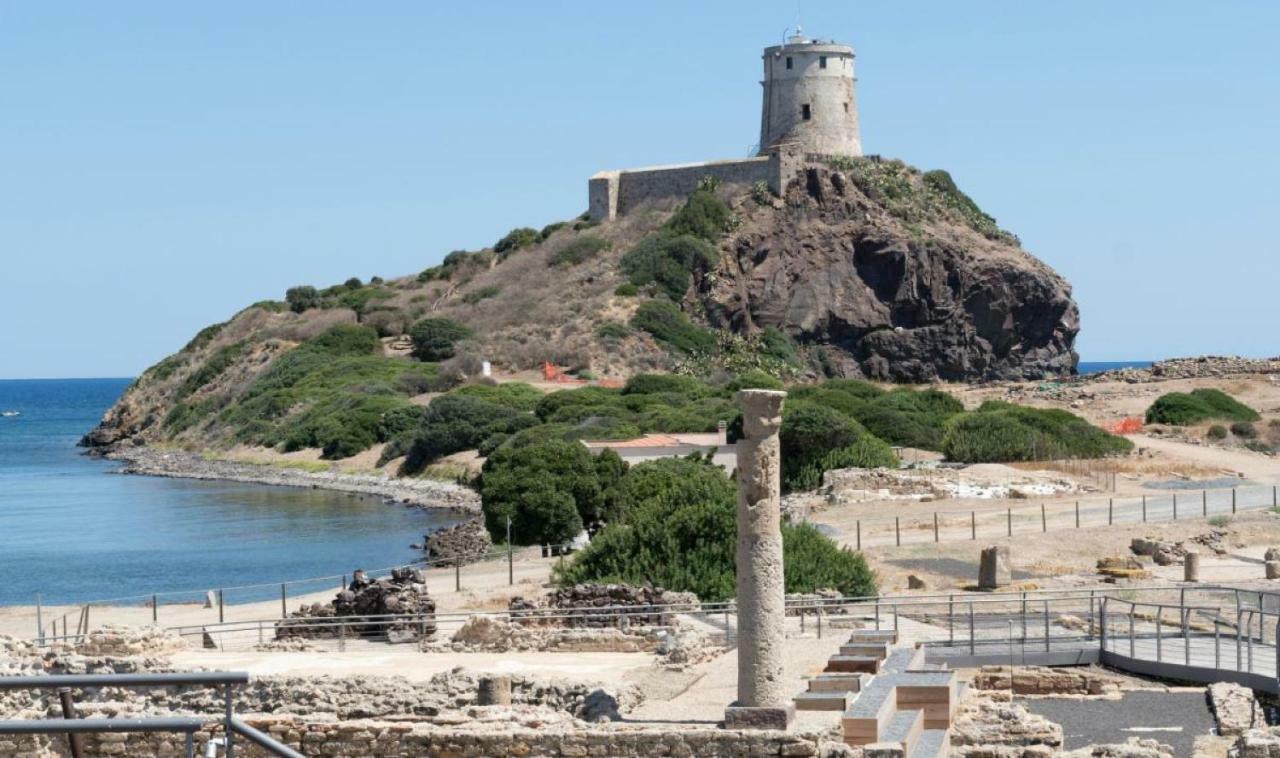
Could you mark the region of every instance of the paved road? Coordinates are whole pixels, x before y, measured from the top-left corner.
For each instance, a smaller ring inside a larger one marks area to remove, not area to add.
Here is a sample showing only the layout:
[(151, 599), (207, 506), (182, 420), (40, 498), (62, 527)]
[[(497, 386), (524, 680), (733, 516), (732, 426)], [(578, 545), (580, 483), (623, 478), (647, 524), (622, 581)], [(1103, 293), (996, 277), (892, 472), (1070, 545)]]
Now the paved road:
[(1193, 743), (1197, 736), (1210, 734), (1215, 724), (1204, 694), (1200, 692), (1137, 691), (1128, 693), (1120, 700), (1028, 699), (1020, 702), (1029, 710), (1063, 726), (1066, 749), (1075, 749), (1091, 744), (1109, 744), (1122, 743), (1130, 737), (1152, 739), (1173, 746), (1175, 755), (1188, 756), (1193, 755)]

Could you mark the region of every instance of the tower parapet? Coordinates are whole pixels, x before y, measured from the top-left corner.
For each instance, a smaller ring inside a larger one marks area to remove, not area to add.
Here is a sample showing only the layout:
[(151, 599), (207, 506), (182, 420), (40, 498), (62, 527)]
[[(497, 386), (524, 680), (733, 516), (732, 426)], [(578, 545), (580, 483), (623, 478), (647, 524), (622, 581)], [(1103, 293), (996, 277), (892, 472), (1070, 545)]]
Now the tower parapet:
[(794, 146), (798, 151), (811, 154), (857, 156), (862, 154), (856, 95), (855, 54), (851, 46), (829, 41), (819, 41), (806, 38), (798, 31), (783, 44), (766, 48), (763, 57), (763, 92), (760, 143), (760, 154), (766, 154), (783, 146)]

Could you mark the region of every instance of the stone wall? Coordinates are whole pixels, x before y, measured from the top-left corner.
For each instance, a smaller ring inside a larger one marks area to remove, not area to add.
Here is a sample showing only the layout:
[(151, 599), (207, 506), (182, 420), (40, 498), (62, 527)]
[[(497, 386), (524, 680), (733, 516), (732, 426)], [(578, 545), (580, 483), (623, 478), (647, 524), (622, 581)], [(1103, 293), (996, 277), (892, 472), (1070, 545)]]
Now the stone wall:
[(775, 153), (768, 156), (743, 159), (663, 166), (630, 170), (601, 172), (589, 179), (589, 211), (592, 219), (607, 220), (628, 213), (645, 202), (680, 201), (692, 194), (702, 178), (711, 177), (719, 181), (721, 185), (739, 191), (747, 190), (758, 182), (764, 182), (774, 193), (781, 194), (785, 182), (799, 170), (800, 161), (796, 158)]
[[(790, 756), (798, 758), (819, 755), (819, 738), (814, 735), (764, 731), (735, 731), (704, 727), (674, 729), (573, 726), (543, 723), (535, 717), (511, 721), (509, 708), (473, 708), (478, 725), (467, 728), (380, 721), (317, 721), (275, 716), (247, 718), (248, 723), (308, 755), (345, 757), (366, 756), (430, 758), (507, 755), (556, 757), (602, 755), (625, 758), (661, 755), (695, 755), (709, 758)], [(159, 734), (109, 734), (86, 737), (86, 750), (89, 755), (181, 756), (182, 736)], [(0, 758), (24, 758), (67, 755), (65, 741), (41, 738), (0, 742)], [(241, 740), (236, 744), (236, 755), (242, 758), (269, 758), (266, 752)], [(214, 721), (196, 735), (198, 745), (221, 733), (220, 724)]]

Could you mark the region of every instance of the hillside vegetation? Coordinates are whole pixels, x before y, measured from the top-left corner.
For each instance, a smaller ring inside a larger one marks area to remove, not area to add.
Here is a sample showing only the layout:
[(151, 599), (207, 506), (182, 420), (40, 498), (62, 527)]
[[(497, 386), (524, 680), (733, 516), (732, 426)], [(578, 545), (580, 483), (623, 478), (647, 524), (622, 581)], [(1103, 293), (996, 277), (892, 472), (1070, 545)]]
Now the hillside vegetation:
[[(859, 375), (885, 379), (971, 378), (1037, 375), (1072, 370), (1075, 309), (1064, 282), (1028, 255), (941, 172), (920, 172), (899, 162), (859, 159), (809, 167), (777, 198), (766, 192), (730, 193), (707, 181), (679, 205), (645, 207), (605, 224), (579, 219), (516, 228), (483, 250), (456, 250), (416, 274), (397, 278), (353, 277), (327, 288), (301, 284), (202, 331), (188, 344), (146, 371), (84, 442), (90, 445), (173, 443), (194, 449), (263, 444), (286, 451), (313, 448), (336, 460), (387, 442), (384, 462), (408, 454), (408, 473), (452, 449), (491, 449), (534, 423), (605, 438), (651, 431), (706, 431), (731, 418), (729, 383), (738, 377), (787, 382)], [(883, 443), (938, 448), (956, 402), (938, 393), (823, 387), (807, 391), (848, 418), (835, 458), (809, 457), (788, 475), (792, 486), (805, 486), (838, 461), (887, 462)], [(500, 370), (534, 370), (549, 361), (572, 375), (620, 379), (658, 371), (696, 378), (707, 388), (698, 392), (592, 392), (530, 411), (482, 394), (461, 395), (425, 411), (427, 399), (475, 378), (484, 359)]]

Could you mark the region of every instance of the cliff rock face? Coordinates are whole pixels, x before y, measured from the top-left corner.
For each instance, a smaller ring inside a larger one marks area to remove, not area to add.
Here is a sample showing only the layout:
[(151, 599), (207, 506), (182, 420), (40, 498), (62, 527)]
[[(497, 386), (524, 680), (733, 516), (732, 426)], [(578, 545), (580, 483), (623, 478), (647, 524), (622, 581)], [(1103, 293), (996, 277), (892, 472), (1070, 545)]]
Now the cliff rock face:
[(741, 229), (731, 237), (729, 263), (703, 295), (711, 323), (738, 331), (772, 326), (783, 330), (802, 345), (823, 345), (824, 364), (834, 373), (903, 382), (1026, 378), (1073, 373), (1078, 359), (1072, 347), (1080, 322), (1069, 284), (1046, 265), (1021, 249), (1014, 237), (1000, 231), (963, 195), (933, 188), (922, 175), (905, 168), (892, 169), (896, 182), (885, 191), (880, 173), (852, 179), (839, 170), (813, 165), (791, 184), (784, 199), (746, 216)]

